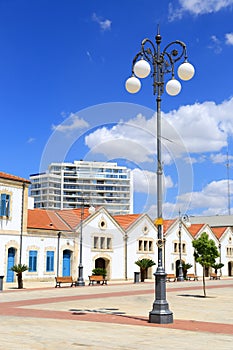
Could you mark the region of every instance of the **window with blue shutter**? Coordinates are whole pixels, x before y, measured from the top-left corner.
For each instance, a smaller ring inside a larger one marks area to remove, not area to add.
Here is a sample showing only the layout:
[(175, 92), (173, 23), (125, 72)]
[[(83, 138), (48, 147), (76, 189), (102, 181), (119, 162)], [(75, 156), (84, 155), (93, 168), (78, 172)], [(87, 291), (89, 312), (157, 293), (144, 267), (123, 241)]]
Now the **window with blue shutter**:
[(46, 258), (46, 272), (53, 272), (54, 270), (54, 251), (47, 251)]
[(37, 270), (37, 252), (36, 250), (33, 250), (29, 251), (29, 271), (32, 272), (36, 272)]
[(9, 217), (10, 215), (10, 194), (2, 193), (1, 192), (0, 199), (0, 216), (2, 216)]

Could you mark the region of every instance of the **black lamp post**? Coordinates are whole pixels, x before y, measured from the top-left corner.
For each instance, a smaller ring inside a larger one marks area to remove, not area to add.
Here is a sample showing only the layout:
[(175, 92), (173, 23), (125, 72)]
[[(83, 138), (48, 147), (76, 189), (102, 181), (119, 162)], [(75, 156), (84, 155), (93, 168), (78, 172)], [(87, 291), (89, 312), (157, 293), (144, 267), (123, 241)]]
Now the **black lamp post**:
[(80, 229), (80, 237), (79, 254), (79, 259), (78, 274), (78, 278), (76, 284), (76, 286), (84, 286), (85, 284), (85, 282), (83, 276), (83, 270), (82, 257), (83, 239), (83, 226), (84, 208), (84, 198), (82, 198), (81, 209)]
[[(84, 198), (82, 198), (81, 209), (80, 228), (80, 235), (79, 258), (78, 274), (78, 278), (76, 284), (76, 286), (85, 286), (85, 282), (83, 276), (83, 266), (82, 262), (83, 252), (82, 253), (83, 245), (83, 227), (84, 209), (85, 205), (84, 204)], [(89, 213), (92, 214), (95, 212), (95, 208), (92, 206), (90, 206), (89, 209)]]
[(182, 225), (183, 223), (186, 227), (190, 227), (191, 225), (188, 215), (186, 215), (186, 214), (181, 217), (180, 210), (179, 212), (179, 233), (178, 231), (179, 239), (179, 261), (178, 274), (177, 281), (184, 281), (183, 269), (182, 260)]
[(58, 237), (57, 244), (57, 278), (59, 275), (59, 270), (60, 254), (60, 244), (61, 232), (58, 232), (57, 237)]
[(153, 94), (157, 96), (156, 100), (157, 110), (157, 218), (156, 222), (158, 231), (157, 243), (158, 249), (158, 262), (157, 269), (155, 273), (155, 300), (153, 304), (153, 309), (149, 314), (149, 322), (163, 324), (173, 323), (173, 313), (169, 310), (169, 306), (166, 300), (166, 275), (163, 263), (163, 253), (164, 239), (163, 234), (162, 195), (163, 191), (162, 187), (163, 171), (161, 153), (161, 97), (164, 91), (164, 75), (168, 73), (172, 76), (166, 85), (166, 90), (168, 94), (174, 96), (178, 94), (181, 89), (181, 85), (179, 81), (175, 79), (175, 74), (174, 70), (176, 62), (184, 57), (184, 62), (178, 67), (178, 75), (183, 80), (188, 80), (192, 78), (194, 74), (194, 68), (191, 64), (187, 62), (187, 54), (186, 45), (182, 42), (177, 40), (170, 43), (161, 51), (160, 45), (162, 39), (158, 30), (155, 40), (155, 44), (148, 38), (144, 39), (141, 44), (141, 49), (136, 55), (133, 60), (132, 69), (132, 76), (128, 78), (125, 85), (128, 92), (135, 93), (139, 91), (141, 86), (140, 80), (136, 77), (145, 78), (150, 74), (152, 67), (153, 89)]
[[(221, 256), (221, 244), (220, 242), (218, 246), (219, 248), (219, 262), (221, 265), (221, 259), (222, 261)], [(220, 276), (222, 276), (222, 268), (220, 268)]]

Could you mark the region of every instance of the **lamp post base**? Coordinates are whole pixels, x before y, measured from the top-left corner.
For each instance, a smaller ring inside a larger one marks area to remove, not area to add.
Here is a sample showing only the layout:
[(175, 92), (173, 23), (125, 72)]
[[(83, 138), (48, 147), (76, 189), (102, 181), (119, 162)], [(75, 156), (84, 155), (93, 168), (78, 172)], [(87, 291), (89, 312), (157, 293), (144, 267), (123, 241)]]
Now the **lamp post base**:
[(182, 265), (180, 265), (178, 270), (178, 274), (177, 281), (181, 281), (179, 282), (184, 281), (183, 270), (183, 269)]
[(167, 301), (166, 298), (166, 273), (163, 271), (159, 271), (154, 274), (155, 276), (155, 281), (156, 285), (155, 287), (156, 299), (153, 304), (153, 309), (149, 314), (149, 323), (166, 324), (174, 323), (173, 322), (173, 313), (169, 310), (169, 306)]
[(182, 276), (178, 276), (177, 279), (178, 282), (180, 282), (184, 281), (184, 277)]
[(83, 267), (81, 263), (80, 262), (78, 269), (78, 278), (75, 284), (75, 286), (85, 286), (85, 282), (83, 276)]
[(78, 279), (75, 284), (75, 286), (85, 286), (85, 281), (82, 279)]
[(164, 324), (169, 324), (173, 323), (173, 313), (167, 309), (166, 312), (162, 313), (161, 310), (158, 310), (157, 314), (153, 309), (149, 314), (149, 323)]

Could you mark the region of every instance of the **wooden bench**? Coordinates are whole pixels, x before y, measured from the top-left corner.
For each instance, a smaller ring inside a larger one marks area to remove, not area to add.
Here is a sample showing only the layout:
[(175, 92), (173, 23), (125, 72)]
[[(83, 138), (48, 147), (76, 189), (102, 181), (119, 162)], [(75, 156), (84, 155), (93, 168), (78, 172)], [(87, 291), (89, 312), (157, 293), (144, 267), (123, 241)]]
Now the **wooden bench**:
[(176, 280), (176, 276), (173, 274), (167, 274), (166, 278), (166, 282), (171, 282), (171, 281), (175, 282)]
[(75, 283), (73, 280), (72, 276), (64, 276), (62, 277), (55, 277), (56, 282), (56, 286), (54, 287), (61, 287), (61, 284), (64, 283), (70, 283), (70, 287), (71, 287), (76, 284)]
[(210, 279), (216, 280), (219, 279), (220, 281), (220, 276), (215, 273), (210, 273)]
[(187, 280), (192, 281), (190, 280), (196, 281), (194, 280), (198, 281), (198, 276), (194, 274), (187, 274), (186, 277)]
[(104, 276), (98, 275), (92, 275), (90, 276), (89, 277), (89, 285), (93, 285), (95, 283), (101, 283), (103, 285), (107, 285), (107, 280)]

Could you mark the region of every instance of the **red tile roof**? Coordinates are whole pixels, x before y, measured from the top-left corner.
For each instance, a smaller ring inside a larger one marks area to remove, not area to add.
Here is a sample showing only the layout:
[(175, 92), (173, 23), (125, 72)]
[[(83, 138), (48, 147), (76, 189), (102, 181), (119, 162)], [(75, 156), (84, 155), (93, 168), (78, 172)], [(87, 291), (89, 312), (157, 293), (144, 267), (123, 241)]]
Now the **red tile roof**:
[(192, 224), (188, 229), (188, 230), (193, 237), (195, 237), (198, 233), (205, 225), (206, 224)]
[(0, 172), (0, 178), (11, 180), (15, 181), (22, 182), (30, 184), (31, 182), (29, 180), (25, 179), (24, 178), (9, 174), (2, 172)]
[(176, 220), (177, 219), (171, 219), (169, 220), (164, 220), (163, 223), (163, 233), (166, 234), (166, 232), (173, 224)]
[(224, 234), (228, 227), (211, 227), (211, 229), (216, 237), (216, 238), (220, 239), (223, 234)]
[(126, 215), (119, 215), (113, 216), (113, 217), (120, 226), (124, 229), (126, 229), (130, 227), (142, 214), (128, 214)]
[[(76, 209), (68, 209), (53, 211), (54, 210), (38, 209), (28, 209), (28, 220), (27, 227), (33, 229), (53, 230), (60, 231), (72, 231), (80, 224), (81, 220), (82, 211), (81, 207)], [(126, 231), (133, 223), (137, 221), (139, 217), (144, 214), (127, 214), (125, 215), (117, 215), (113, 217), (120, 226)], [(206, 224), (192, 224), (188, 230), (194, 238)], [(213, 232), (217, 239), (220, 239), (227, 229), (229, 227), (211, 227), (212, 232)], [(168, 220), (163, 220), (163, 230), (165, 235), (168, 230), (174, 223), (178, 219), (172, 219)], [(83, 213), (82, 219), (84, 220), (91, 215), (89, 212), (89, 208), (84, 208)], [(1, 171), (0, 176), (1, 178)]]
[[(79, 224), (81, 222), (82, 210), (81, 208), (76, 208), (78, 209), (67, 209), (56, 211), (57, 215), (61, 218), (73, 229), (75, 229)], [(82, 220), (85, 220), (88, 216), (92, 215), (89, 212), (89, 208), (84, 208), (83, 211), (83, 215)]]
[(70, 229), (68, 225), (62, 221), (59, 217), (55, 212), (51, 210), (39, 209), (29, 209), (28, 212), (28, 218), (27, 227), (32, 229), (32, 228), (36, 229), (53, 230), (70, 231)]

